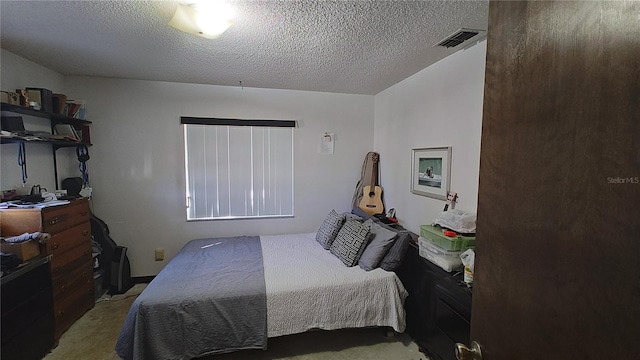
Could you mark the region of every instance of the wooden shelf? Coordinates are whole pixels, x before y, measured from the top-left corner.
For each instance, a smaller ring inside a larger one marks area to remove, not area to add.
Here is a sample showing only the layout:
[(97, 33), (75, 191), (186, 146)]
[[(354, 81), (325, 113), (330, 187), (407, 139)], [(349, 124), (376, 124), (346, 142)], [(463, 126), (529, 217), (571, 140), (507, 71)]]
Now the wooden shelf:
[[(92, 122), (90, 121), (33, 109), (11, 104), (0, 102), (0, 110), (4, 112), (8, 112), (41, 118), (49, 120), (51, 129), (51, 133), (54, 133), (54, 129), (57, 124), (66, 124), (70, 125), (78, 131), (89, 134), (88, 130), (89, 126)], [(0, 144), (51, 144), (52, 148), (55, 186), (58, 190), (58, 179), (57, 158), (56, 154), (58, 149), (63, 148), (69, 148), (83, 146), (91, 146), (91, 143), (78, 142), (74, 141), (49, 138), (45, 137), (38, 139), (31, 139), (24, 137), (0, 137)], [(86, 141), (90, 142), (90, 138), (87, 136)]]
[(52, 139), (32, 140), (28, 140), (23, 138), (17, 137), (1, 137), (1, 143), (3, 144), (16, 143), (20, 143), (25, 142), (23, 143), (46, 144), (52, 144), (55, 148), (70, 147), (76, 147), (81, 145), (90, 146), (92, 144), (87, 144), (80, 142), (61, 140)]
[(7, 111), (26, 115), (49, 119), (51, 120), (53, 124), (70, 124), (74, 126), (78, 126), (91, 124), (91, 121), (69, 117), (64, 115), (46, 112), (42, 111), (11, 104), (4, 103), (0, 103), (2, 111)]

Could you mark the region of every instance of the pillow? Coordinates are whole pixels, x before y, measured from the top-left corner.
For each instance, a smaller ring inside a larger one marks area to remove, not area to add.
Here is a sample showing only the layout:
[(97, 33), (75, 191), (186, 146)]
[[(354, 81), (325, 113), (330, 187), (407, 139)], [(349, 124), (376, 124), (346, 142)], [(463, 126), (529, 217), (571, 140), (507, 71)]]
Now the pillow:
[(346, 215), (345, 216), (345, 219), (348, 220), (355, 220), (361, 222), (363, 222), (365, 219), (357, 215), (350, 213), (346, 212), (342, 214)]
[(410, 232), (406, 231), (398, 232), (398, 236), (391, 247), (378, 266), (381, 268), (388, 271), (395, 271), (401, 264), (407, 249), (411, 240), (411, 236)]
[(366, 247), (358, 262), (359, 266), (363, 269), (369, 271), (375, 269), (388, 252), (394, 243), (395, 238), (398, 234), (394, 231), (386, 229), (371, 220), (366, 220), (364, 224), (369, 225), (372, 238), (370, 242)]
[(355, 220), (348, 220), (343, 225), (330, 248), (330, 252), (340, 259), (346, 266), (350, 267), (356, 265), (369, 240), (370, 229), (369, 225), (366, 225)]
[(332, 209), (328, 215), (325, 218), (318, 231), (316, 235), (316, 240), (322, 245), (324, 249), (328, 250), (341, 228), (345, 220), (344, 214), (337, 214), (335, 210)]
[(368, 214), (358, 207), (354, 207), (351, 212), (352, 214), (360, 217), (364, 220), (373, 219), (377, 219), (373, 216)]

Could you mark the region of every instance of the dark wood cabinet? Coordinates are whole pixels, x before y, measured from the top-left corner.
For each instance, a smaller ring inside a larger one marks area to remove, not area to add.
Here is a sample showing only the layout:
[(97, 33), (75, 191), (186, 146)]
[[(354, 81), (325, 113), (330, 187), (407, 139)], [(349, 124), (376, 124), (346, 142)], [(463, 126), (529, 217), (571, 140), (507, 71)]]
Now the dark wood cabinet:
[(405, 302), (407, 331), (419, 346), (421, 351), (434, 360), (455, 360), (454, 346), (457, 341), (468, 345), (469, 341), (472, 291), (462, 281), (462, 274), (446, 272), (441, 268), (420, 256), (417, 245), (412, 243), (409, 247), (402, 265), (397, 273), (409, 294)]
[(50, 351), (54, 344), (54, 325), (52, 283), (49, 263), (51, 256), (41, 256), (30, 260), (25, 265), (2, 276), (1, 287), (1, 307), (2, 311), (1, 326), (1, 359), (6, 360), (35, 360), (40, 359)]

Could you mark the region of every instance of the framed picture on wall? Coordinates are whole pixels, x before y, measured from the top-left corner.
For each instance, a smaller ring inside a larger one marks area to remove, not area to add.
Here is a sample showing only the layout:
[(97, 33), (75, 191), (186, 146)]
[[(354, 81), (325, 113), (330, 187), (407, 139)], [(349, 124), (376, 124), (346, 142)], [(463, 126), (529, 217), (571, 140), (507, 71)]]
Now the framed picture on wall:
[(432, 148), (426, 148), (412, 149), (411, 193), (426, 196), (442, 200), (446, 200), (450, 187), (451, 147), (436, 147)]

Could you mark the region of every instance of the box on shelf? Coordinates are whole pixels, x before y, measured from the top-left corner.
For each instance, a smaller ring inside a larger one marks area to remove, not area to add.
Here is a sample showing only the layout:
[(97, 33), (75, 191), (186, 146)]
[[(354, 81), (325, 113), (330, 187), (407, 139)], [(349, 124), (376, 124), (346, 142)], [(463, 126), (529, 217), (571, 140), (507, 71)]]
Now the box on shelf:
[(450, 251), (442, 248), (430, 241), (422, 237), (419, 237), (419, 255), (437, 265), (447, 272), (462, 268), (462, 261), (460, 257), (461, 251)]
[(56, 93), (52, 94), (52, 103), (53, 113), (62, 115), (63, 113), (64, 115), (65, 105), (66, 107), (67, 96), (63, 94), (54, 94)]
[(19, 95), (15, 92), (0, 91), (0, 101), (4, 103), (15, 105), (20, 105), (20, 99)]
[(429, 225), (420, 225), (420, 236), (430, 241), (446, 250), (461, 251), (466, 249), (475, 247), (475, 236), (466, 236), (458, 235), (455, 237), (444, 236), (442, 227)]
[(23, 262), (28, 260), (36, 256), (40, 255), (40, 248), (38, 242), (34, 240), (30, 240), (25, 242), (19, 243), (14, 243), (0, 242), (0, 250), (5, 253), (12, 253), (18, 256)]
[[(30, 103), (32, 101), (39, 102), (42, 111), (51, 113), (53, 109), (52, 106), (52, 91), (44, 88), (27, 87), (26, 90), (28, 94), (29, 99)], [(30, 100), (33, 98), (35, 100)]]

